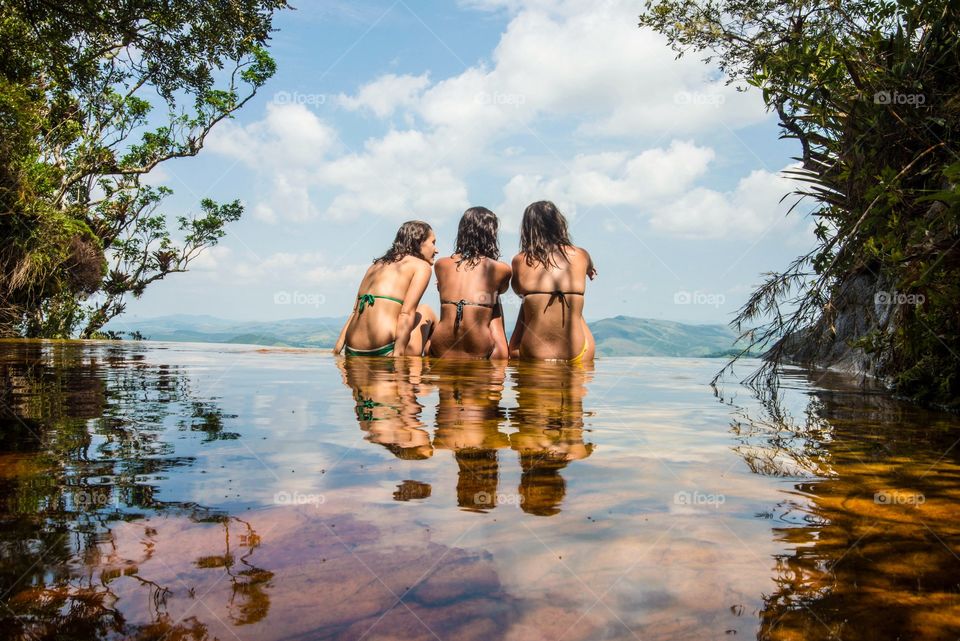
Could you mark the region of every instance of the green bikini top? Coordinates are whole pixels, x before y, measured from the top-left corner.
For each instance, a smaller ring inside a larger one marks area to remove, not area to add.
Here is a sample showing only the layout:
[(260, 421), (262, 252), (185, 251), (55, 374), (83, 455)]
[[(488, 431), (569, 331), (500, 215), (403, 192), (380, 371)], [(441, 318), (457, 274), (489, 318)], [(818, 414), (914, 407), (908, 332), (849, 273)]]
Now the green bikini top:
[(367, 305), (373, 306), (377, 298), (389, 300), (403, 305), (403, 301), (393, 297), (368, 294), (363, 294), (358, 296), (358, 301), (357, 312), (358, 314), (362, 313)]

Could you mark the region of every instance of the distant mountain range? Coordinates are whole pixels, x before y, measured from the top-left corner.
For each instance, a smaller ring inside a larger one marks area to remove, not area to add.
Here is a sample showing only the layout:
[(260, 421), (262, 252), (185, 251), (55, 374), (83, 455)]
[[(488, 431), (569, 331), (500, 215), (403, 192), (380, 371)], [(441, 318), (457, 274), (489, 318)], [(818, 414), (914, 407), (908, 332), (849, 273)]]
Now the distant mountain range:
[[(187, 315), (179, 314), (147, 319), (129, 320), (122, 317), (109, 324), (106, 329), (125, 335), (130, 332), (138, 332), (144, 339), (160, 341), (255, 344), (269, 346), (332, 348), (346, 317), (304, 318), (264, 322), (250, 321), (233, 321), (206, 315)], [(607, 356), (721, 357), (734, 353), (735, 334), (726, 325), (694, 325), (662, 320), (618, 316), (589, 323), (597, 342), (597, 354)]]

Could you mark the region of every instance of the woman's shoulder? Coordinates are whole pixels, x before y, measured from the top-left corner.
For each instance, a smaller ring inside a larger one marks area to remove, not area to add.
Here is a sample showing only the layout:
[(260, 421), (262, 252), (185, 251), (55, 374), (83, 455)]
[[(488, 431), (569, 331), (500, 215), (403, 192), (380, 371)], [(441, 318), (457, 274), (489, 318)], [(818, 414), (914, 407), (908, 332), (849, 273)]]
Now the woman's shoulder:
[(490, 265), (495, 271), (499, 272), (508, 273), (506, 274), (512, 273), (513, 269), (511, 265), (501, 260), (491, 259), (487, 259)]
[(412, 255), (405, 256), (395, 263), (400, 269), (414, 273), (418, 273), (424, 271), (432, 272), (432, 265), (425, 260)]

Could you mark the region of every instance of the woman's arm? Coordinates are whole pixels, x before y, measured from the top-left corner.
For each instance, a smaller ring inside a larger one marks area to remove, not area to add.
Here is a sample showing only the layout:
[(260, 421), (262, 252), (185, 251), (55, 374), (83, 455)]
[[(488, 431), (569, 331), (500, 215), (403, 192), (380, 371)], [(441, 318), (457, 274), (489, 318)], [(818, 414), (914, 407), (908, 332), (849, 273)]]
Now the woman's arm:
[(513, 258), (512, 263), (510, 284), (513, 290), (518, 296), (522, 296), (523, 294), (520, 290), (519, 275), (522, 259), (522, 254), (518, 254)]
[(519, 358), (519, 354), (520, 346), (525, 328), (523, 305), (521, 304), (514, 330), (511, 336), (508, 350), (509, 354), (509, 358)]
[(341, 331), (333, 350), (334, 355), (339, 355), (342, 351), (345, 345), (345, 339), (348, 328), (354, 318), (356, 311), (356, 305), (346, 321)]
[(498, 261), (497, 266), (497, 272), (496, 276), (498, 285), (497, 288), (498, 294), (504, 294), (510, 286), (511, 279), (513, 274), (512, 268), (504, 263)]
[[(525, 327), (523, 319), (523, 306), (522, 299), (513, 333), (511, 335), (508, 350), (509, 354), (509, 358), (519, 358), (519, 349), (522, 339)], [(511, 274), (510, 283), (513, 290), (521, 299), (525, 292), (522, 291), (519, 281), (519, 276), (520, 272), (523, 267), (523, 253), (516, 255), (513, 259), (511, 265)]]
[(586, 274), (589, 278), (591, 280), (595, 279), (598, 274), (589, 252), (583, 250), (586, 255), (587, 261), (587, 265)]
[(415, 322), (417, 309), (421, 299), (429, 283), (433, 272), (428, 262), (420, 260), (415, 267), (415, 272), (409, 284), (404, 298), (403, 306), (397, 320), (395, 339), (394, 356), (403, 356), (410, 339)]
[(341, 331), (334, 348), (333, 353), (338, 356), (342, 351), (345, 345), (346, 336), (348, 328), (356, 315), (359, 302), (359, 295), (355, 301), (354, 306), (350, 315), (347, 319)]
[(509, 350), (505, 330), (505, 323), (502, 304), (499, 298), (495, 304), (491, 320), (489, 325), (494, 344), (494, 348), (490, 356), (490, 360), (505, 360), (509, 358)]

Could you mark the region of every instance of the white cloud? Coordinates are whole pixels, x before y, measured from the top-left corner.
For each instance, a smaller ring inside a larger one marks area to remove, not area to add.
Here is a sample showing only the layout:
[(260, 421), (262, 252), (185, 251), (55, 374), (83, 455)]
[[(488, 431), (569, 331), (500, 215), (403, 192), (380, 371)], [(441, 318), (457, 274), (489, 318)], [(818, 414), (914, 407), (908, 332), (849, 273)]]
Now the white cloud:
[[(652, 229), (674, 236), (686, 238), (718, 238), (732, 236), (756, 237), (779, 223), (786, 229), (793, 229), (800, 213), (784, 221), (784, 216), (795, 199), (789, 197), (780, 203), (781, 198), (797, 187), (796, 183), (780, 173), (757, 169), (741, 179), (732, 191), (719, 191), (695, 185), (696, 180), (705, 176), (716, 154), (713, 149), (685, 141), (674, 141), (666, 148), (649, 149), (633, 157), (623, 153), (602, 153), (577, 156), (562, 174), (553, 177), (525, 174), (514, 175), (503, 189), (504, 199), (497, 211), (504, 220), (503, 229), (509, 232), (518, 227), (523, 210), (530, 203), (542, 199), (553, 200), (572, 222), (580, 215), (600, 215), (608, 208), (627, 207), (647, 218)], [(622, 217), (600, 219), (604, 229), (611, 232), (621, 229)]]
[[(327, 153), (336, 148), (336, 133), (302, 104), (270, 105), (265, 119), (245, 126), (232, 125), (211, 140), (210, 149), (234, 158), (260, 170), (268, 182), (267, 195), (253, 206), (253, 216), (269, 224), (279, 220), (304, 221), (323, 214), (336, 219), (349, 219), (368, 214), (403, 220), (419, 217), (437, 219), (462, 211), (468, 204), (466, 186), (435, 152), (433, 142), (418, 130), (392, 131), (382, 137), (368, 140), (362, 152), (351, 152), (330, 158)], [(330, 203), (325, 207), (320, 205), (321, 192), (327, 193)]]
[(338, 283), (344, 281), (351, 283), (355, 281), (359, 282), (370, 265), (368, 264), (348, 264), (337, 266), (319, 266), (307, 271), (305, 275), (306, 279), (311, 283), (315, 284), (326, 283)]
[(434, 155), (430, 141), (423, 133), (415, 130), (389, 132), (384, 138), (367, 141), (364, 153), (347, 155), (325, 164), (318, 169), (320, 181), (328, 185), (338, 187), (341, 191), (330, 203), (327, 212), (330, 217), (339, 219), (354, 218), (364, 213), (378, 215), (397, 220), (417, 218), (442, 219), (458, 213), (468, 206), (467, 190), (464, 183)]
[(778, 227), (793, 230), (801, 216), (795, 214), (788, 219), (784, 216), (795, 199), (789, 197), (781, 203), (781, 198), (797, 187), (796, 183), (785, 177), (780, 172), (774, 173), (763, 170), (755, 170), (739, 181), (735, 189), (723, 192), (705, 188), (696, 188), (670, 203), (656, 207), (649, 221), (653, 228), (676, 236), (694, 238), (718, 238), (732, 236), (756, 237)]
[(338, 98), (338, 103), (348, 110), (369, 109), (379, 118), (385, 118), (393, 114), (396, 109), (402, 106), (410, 106), (414, 104), (415, 100), (429, 83), (428, 73), (419, 76), (387, 74), (363, 86), (355, 97), (348, 96), (341, 94)]
[(310, 175), (307, 171), (289, 171), (284, 173), (277, 172), (272, 175), (272, 196), (269, 204), (261, 203), (256, 206), (254, 212), (257, 217), (268, 222), (273, 222), (279, 217), (297, 222), (305, 221), (315, 217), (320, 212), (312, 200), (309, 187)]
[(739, 92), (727, 85), (695, 55), (676, 60), (664, 37), (650, 30), (639, 30), (636, 18), (644, 9), (643, 1), (591, 2), (518, 2), (496, 1), (471, 3), (489, 8), (506, 7), (514, 14), (492, 57), (493, 67), (473, 66), (459, 75), (438, 82), (423, 93), (418, 112), (431, 127), (446, 129), (456, 137), (468, 132), (471, 141), (488, 140), (496, 136), (524, 130), (539, 117), (572, 118), (580, 134), (616, 137), (658, 134), (666, 130), (675, 135), (711, 130), (723, 126), (735, 128), (764, 120), (767, 115), (757, 91)]
[(276, 252), (265, 257), (257, 258), (250, 257), (227, 264), (221, 264), (221, 270), (224, 275), (244, 284), (277, 284), (287, 287), (323, 284), (358, 280), (370, 265), (350, 263), (335, 264), (322, 252)]
[(542, 200), (549, 200), (555, 203), (560, 210), (569, 220), (574, 220), (577, 214), (576, 205), (559, 186), (559, 180), (545, 180), (541, 175), (516, 175), (503, 187), (504, 201), (496, 208), (496, 212), (501, 221), (500, 228), (502, 233), (514, 234), (518, 233), (523, 213), (526, 207), (531, 203)]
[(204, 249), (190, 264), (190, 269), (196, 271), (213, 272), (217, 271), (220, 267), (232, 257), (232, 250), (228, 247), (219, 245)]
[(567, 180), (571, 200), (588, 206), (603, 205), (639, 204), (648, 199), (662, 197), (676, 193), (688, 187), (693, 180), (703, 175), (715, 155), (712, 149), (698, 146), (692, 142), (673, 141), (668, 149), (658, 148), (649, 149), (629, 159), (625, 154), (598, 154), (577, 156)]
[(523, 209), (532, 202), (545, 199), (554, 201), (569, 218), (575, 219), (578, 207), (594, 208), (627, 205), (637, 207), (654, 200), (679, 194), (705, 173), (715, 154), (713, 150), (687, 141), (673, 141), (668, 148), (652, 148), (632, 157), (625, 153), (613, 152), (580, 155), (573, 160), (562, 175), (549, 179), (539, 175), (520, 174), (513, 177), (504, 188), (504, 199), (498, 210), (507, 222), (505, 229), (512, 229), (518, 225)]
[[(509, 228), (530, 201), (549, 197), (575, 217), (577, 207), (624, 206), (667, 197), (691, 186), (713, 158), (714, 151), (687, 140), (633, 155), (620, 151), (602, 151), (605, 139), (656, 135), (683, 135), (755, 123), (767, 117), (757, 92), (740, 94), (716, 79), (695, 55), (677, 61), (661, 35), (636, 27), (636, 17), (644, 8), (643, 0), (588, 1), (480, 0), (468, 6), (511, 12), (510, 20), (488, 62), (477, 63), (458, 74), (432, 83), (428, 73), (417, 75), (384, 74), (361, 86), (355, 96), (340, 95), (336, 101), (347, 110), (367, 110), (385, 122), (399, 113), (406, 128), (368, 139), (359, 151), (339, 149), (336, 132), (302, 104), (270, 105), (265, 120), (244, 127), (230, 126), (210, 146), (269, 173), (268, 194), (253, 206), (254, 216), (266, 222), (308, 219), (320, 215), (335, 219), (350, 219), (367, 214), (395, 220), (414, 218), (440, 219), (457, 214), (470, 204), (465, 179), (478, 168), (491, 167), (498, 140), (508, 147), (503, 159), (519, 153), (511, 137), (532, 136), (548, 152), (553, 166), (575, 139), (598, 151), (577, 155), (563, 171), (547, 165), (508, 179), (501, 208)], [(558, 138), (540, 131), (543, 123), (564, 123), (569, 133)], [(672, 232), (683, 228), (656, 216), (655, 225)], [(710, 193), (696, 192), (687, 197), (710, 198)]]
[(266, 117), (260, 121), (244, 126), (228, 121), (214, 129), (207, 141), (207, 148), (214, 152), (233, 157), (254, 168), (268, 168), (272, 171), (301, 171), (309, 169), (322, 157), (335, 148), (338, 138), (335, 130), (321, 121), (315, 114), (302, 104), (279, 104), (269, 103), (267, 107)]
[(461, 170), (470, 170), (495, 142), (513, 135), (533, 135), (544, 148), (562, 153), (566, 138), (558, 141), (537, 131), (541, 121), (563, 121), (582, 140), (660, 135), (685, 136), (724, 127), (733, 129), (769, 118), (757, 91), (740, 93), (717, 78), (716, 71), (704, 65), (696, 55), (677, 60), (662, 35), (636, 27), (636, 16), (644, 10), (643, 0), (595, 2), (576, 0), (568, 2), (542, 1), (482, 0), (467, 5), (487, 9), (506, 8), (513, 14), (489, 61), (478, 63), (457, 74), (430, 84), (427, 75), (384, 75), (363, 86), (355, 96), (340, 96), (339, 103), (350, 109), (367, 108), (384, 119), (403, 107), (408, 128), (420, 125), (435, 157), (447, 154), (451, 164)]

